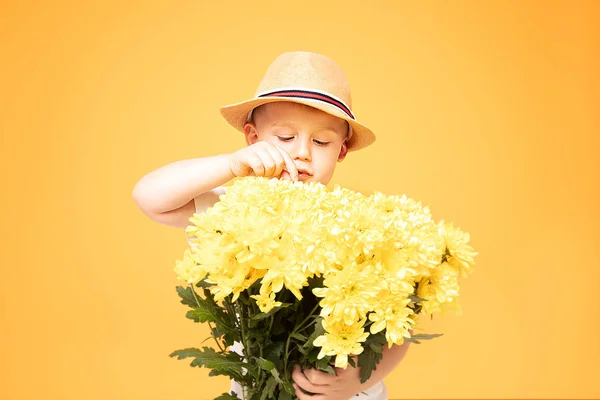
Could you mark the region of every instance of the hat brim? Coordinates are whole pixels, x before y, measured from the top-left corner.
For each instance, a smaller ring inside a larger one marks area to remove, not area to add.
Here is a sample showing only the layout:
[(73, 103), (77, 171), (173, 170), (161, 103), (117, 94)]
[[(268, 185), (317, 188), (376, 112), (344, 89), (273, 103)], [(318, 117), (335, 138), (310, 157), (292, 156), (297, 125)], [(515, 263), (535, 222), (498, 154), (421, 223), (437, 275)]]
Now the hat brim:
[(269, 103), (286, 101), (306, 105), (317, 109), (344, 120), (348, 122), (352, 128), (353, 133), (350, 139), (347, 143), (348, 147), (348, 151), (356, 151), (372, 144), (376, 139), (374, 133), (368, 128), (362, 124), (346, 115), (343, 111), (336, 107), (318, 100), (284, 97), (270, 97), (266, 98), (256, 98), (238, 103), (224, 106), (219, 109), (221, 113), (228, 123), (241, 132), (243, 132), (244, 127), (248, 120), (249, 113), (258, 106)]

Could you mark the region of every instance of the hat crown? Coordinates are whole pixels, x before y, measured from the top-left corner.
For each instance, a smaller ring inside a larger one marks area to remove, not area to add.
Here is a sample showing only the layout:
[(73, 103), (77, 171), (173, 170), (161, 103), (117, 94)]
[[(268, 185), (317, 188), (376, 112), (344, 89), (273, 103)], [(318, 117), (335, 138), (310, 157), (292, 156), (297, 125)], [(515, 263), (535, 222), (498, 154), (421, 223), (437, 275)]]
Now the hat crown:
[(326, 56), (309, 52), (286, 52), (277, 57), (268, 68), (255, 94), (257, 97), (263, 93), (290, 88), (312, 90), (325, 93), (337, 98), (342, 101), (351, 109), (351, 100), (350, 85), (344, 72), (336, 62)]

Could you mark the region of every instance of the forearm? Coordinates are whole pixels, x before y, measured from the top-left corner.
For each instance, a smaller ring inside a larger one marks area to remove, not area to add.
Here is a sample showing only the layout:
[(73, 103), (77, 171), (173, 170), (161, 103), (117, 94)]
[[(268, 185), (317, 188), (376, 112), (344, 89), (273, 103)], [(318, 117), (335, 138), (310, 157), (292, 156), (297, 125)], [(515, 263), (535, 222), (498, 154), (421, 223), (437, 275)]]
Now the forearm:
[(230, 166), (230, 154), (225, 154), (211, 157), (189, 159), (173, 162), (149, 173), (142, 177), (135, 187), (132, 195), (140, 207), (151, 213), (164, 213), (181, 207), (197, 196), (226, 183), (234, 178)]
[(411, 342), (405, 341), (401, 346), (394, 345), (390, 348), (386, 345), (384, 346), (383, 351), (382, 359), (377, 365), (370, 378), (366, 382), (362, 384), (362, 390), (366, 390), (378, 382), (384, 379), (403, 359)]

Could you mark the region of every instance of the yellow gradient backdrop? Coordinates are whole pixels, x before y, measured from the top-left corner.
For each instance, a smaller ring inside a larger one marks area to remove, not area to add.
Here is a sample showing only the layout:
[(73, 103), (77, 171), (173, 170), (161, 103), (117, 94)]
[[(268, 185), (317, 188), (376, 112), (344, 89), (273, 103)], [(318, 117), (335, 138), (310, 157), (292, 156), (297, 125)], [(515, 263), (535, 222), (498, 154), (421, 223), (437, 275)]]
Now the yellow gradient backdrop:
[(189, 321), (175, 291), (174, 262), (187, 246), (182, 231), (153, 223), (136, 208), (130, 193), (142, 175), (171, 161), (233, 151), (243, 145), (242, 137), (222, 120), (217, 107), (250, 97), (269, 63), (282, 51), (309, 50), (329, 55), (343, 66), (352, 84), (355, 113), (379, 135), (375, 146), (351, 155), (338, 168), (333, 182), (364, 192), (404, 193), (430, 206), (435, 218), (452, 221), (471, 234), (472, 244), (479, 253), (475, 273), (462, 283), (463, 317), (437, 317), (423, 326), (429, 333), (444, 333), (444, 337), (412, 347), (404, 361), (386, 380), (392, 398), (496, 397), (600, 397), (600, 340), (600, 129), (600, 2), (590, 1), (415, 1), (333, 2), (313, 0), (300, 2), (165, 2), (53, 2), (13, 1), (0, 4), (0, 202), (1, 228), (0, 399), (211, 399), (227, 389), (227, 381), (167, 356), (172, 350), (199, 345), (208, 333), (206, 327)]

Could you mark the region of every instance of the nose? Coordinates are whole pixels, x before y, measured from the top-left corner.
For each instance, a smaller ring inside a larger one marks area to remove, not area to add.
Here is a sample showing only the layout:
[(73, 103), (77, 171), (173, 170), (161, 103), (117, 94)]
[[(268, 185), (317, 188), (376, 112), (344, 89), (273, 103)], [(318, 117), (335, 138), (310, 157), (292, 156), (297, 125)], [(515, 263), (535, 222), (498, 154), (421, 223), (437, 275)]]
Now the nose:
[(293, 151), (294, 152), (293, 157), (294, 159), (306, 161), (311, 162), (311, 154), (310, 139), (303, 138), (295, 141), (295, 145)]

